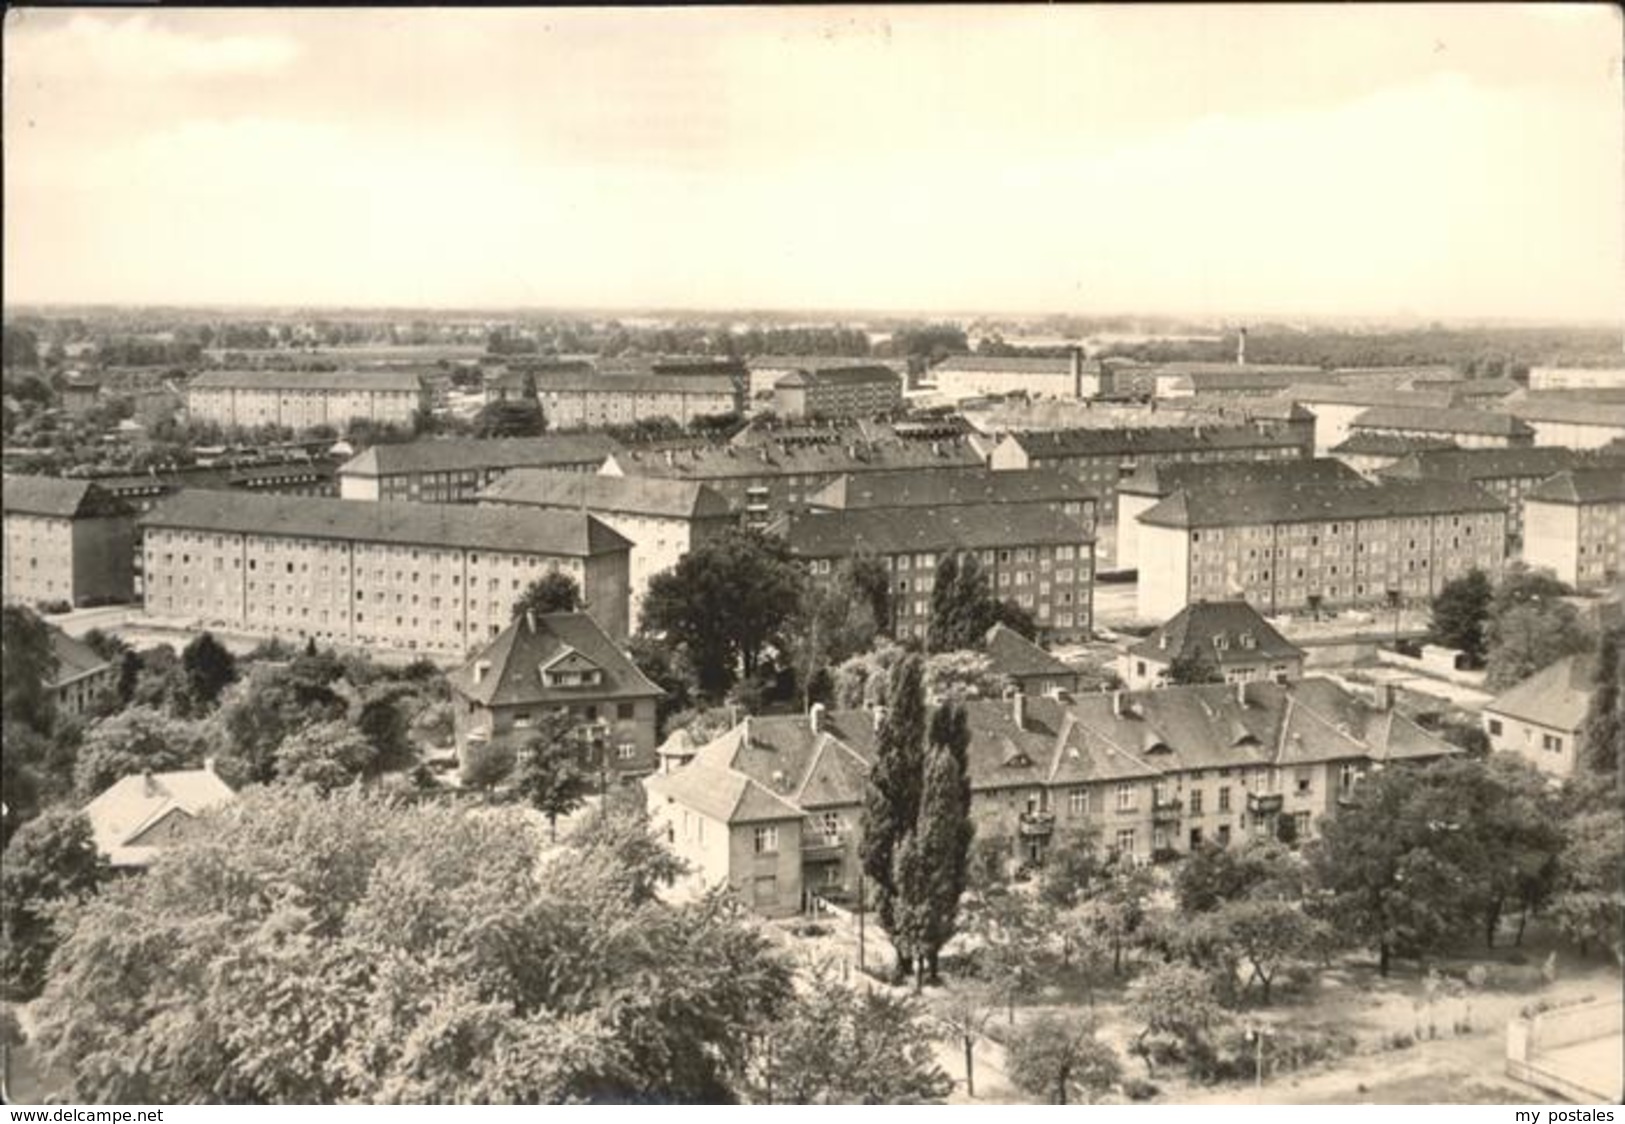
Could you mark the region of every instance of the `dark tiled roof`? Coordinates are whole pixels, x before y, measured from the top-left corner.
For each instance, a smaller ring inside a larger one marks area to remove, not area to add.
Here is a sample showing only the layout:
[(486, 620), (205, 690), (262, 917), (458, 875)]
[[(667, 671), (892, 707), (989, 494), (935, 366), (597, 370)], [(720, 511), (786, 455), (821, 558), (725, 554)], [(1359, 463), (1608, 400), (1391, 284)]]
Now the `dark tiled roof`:
[(414, 372), (385, 369), (353, 369), (332, 372), (312, 371), (271, 371), (217, 370), (201, 372), (187, 384), (187, 389), (204, 390), (229, 389), (304, 392), (314, 391), (401, 392), (419, 392), (423, 386), (422, 378)]
[(1350, 429), (1392, 429), (1428, 432), (1499, 436), (1533, 436), (1533, 430), (1528, 424), (1513, 416), (1486, 410), (1414, 407), (1408, 406), (1376, 406), (1365, 411), (1353, 419)]
[(1592, 469), (1563, 472), (1525, 493), (1525, 500), (1572, 504), (1625, 503), (1625, 469), (1617, 467), (1609, 469)]
[(1335, 455), (1385, 455), (1400, 456), (1421, 451), (1444, 451), (1458, 449), (1455, 443), (1447, 438), (1365, 431), (1357, 431), (1329, 451)]
[(997, 503), (1054, 503), (1077, 502), (1093, 499), (1095, 494), (1077, 478), (1051, 469), (1004, 471), (970, 469), (949, 473), (935, 473), (923, 470), (845, 475), (828, 485), (809, 502), (814, 506), (845, 510)]
[[(948, 357), (931, 369), (933, 373), (958, 371), (1039, 374), (1066, 376), (1072, 373), (1072, 360), (1068, 357), (997, 357), (974, 355), (955, 355)], [(1085, 359), (1083, 369), (1086, 374), (1099, 373), (1099, 363)]]
[(725, 498), (706, 485), (689, 481), (520, 468), (509, 471), (482, 491), (478, 499), (490, 503), (614, 512), (684, 520), (729, 517), (733, 513)]
[(1584, 459), (1577, 451), (1558, 446), (1540, 446), (1525, 448), (1451, 449), (1414, 452), (1382, 470), (1380, 475), (1397, 478), (1432, 478), (1474, 481), (1508, 478), (1546, 477), (1577, 466)]
[(1318, 403), (1374, 407), (1400, 405), (1418, 408), (1447, 408), (1457, 404), (1458, 398), (1450, 391), (1405, 391), (1382, 387), (1346, 385), (1326, 382), (1296, 384), (1281, 395), (1296, 402), (1308, 405), (1311, 410)]
[(393, 503), (217, 491), (183, 490), (163, 500), (139, 521), (141, 527), (159, 527), (242, 534), (258, 534), (341, 540), (580, 557), (630, 550), (630, 542), (597, 519), (581, 513), (443, 504)]
[[(657, 697), (663, 692), (643, 675), (624, 652), (619, 649), (587, 612), (543, 614), (515, 621), (448, 676), (448, 681), (459, 694), (487, 706), (568, 703)], [(576, 652), (601, 670), (603, 683), (578, 687), (547, 687), (538, 671), (541, 667), (570, 652)], [(475, 682), (475, 666), (482, 664), (487, 668)]]
[(112, 665), (84, 642), (69, 635), (56, 626), (48, 626), (52, 647), (58, 664), (51, 682), (59, 686), (89, 674), (109, 669)]
[(340, 476), (387, 476), (419, 473), (527, 467), (544, 468), (565, 465), (596, 465), (621, 448), (614, 440), (603, 434), (561, 434), (530, 438), (480, 439), (468, 438), (435, 438), (372, 446), (339, 468)]
[(1246, 426), (1154, 426), (1138, 428), (1087, 428), (1047, 431), (1012, 431), (1007, 437), (1015, 441), (1034, 459), (1113, 455), (1140, 455), (1208, 449), (1273, 448), (1301, 445), (1303, 440), (1295, 434)]
[(1192, 489), (1175, 493), (1139, 516), (1140, 522), (1161, 526), (1196, 528), (1402, 516), (1506, 511), (1504, 502), (1473, 484), (1442, 480), (1386, 480), (1376, 485), (1262, 486), (1232, 490)]
[(93, 482), (45, 476), (5, 474), (0, 489), (0, 508), (3, 512), (63, 518), (90, 518), (131, 514), (131, 508)]
[(939, 552), (1046, 544), (1081, 544), (1093, 541), (1080, 520), (1040, 505), (992, 504), (933, 508), (903, 508), (792, 514), (776, 522), (771, 530), (786, 537), (792, 554), (804, 558), (842, 557), (864, 550), (883, 555), (910, 552)]
[(850, 367), (856, 365), (879, 365), (895, 371), (896, 367), (879, 360), (863, 357), (821, 356), (784, 356), (763, 355), (752, 357), (746, 361), (746, 366), (752, 370), (794, 370), (815, 371), (830, 368)]
[(1271, 376), (1293, 375), (1303, 379), (1313, 379), (1324, 374), (1320, 367), (1286, 364), (1243, 364), (1216, 362), (1173, 362), (1157, 365), (1155, 373), (1224, 377), (1234, 376), (1240, 378), (1256, 374)]
[(940, 441), (888, 440), (868, 444), (855, 440), (847, 444), (832, 442), (828, 444), (769, 442), (743, 447), (731, 445), (673, 451), (672, 455), (631, 451), (615, 459), (625, 474), (696, 480), (744, 479), (773, 476), (853, 473), (914, 468), (944, 469), (983, 465), (983, 459), (966, 440), (945, 439)]
[(841, 367), (827, 367), (810, 371), (798, 369), (781, 376), (773, 385), (787, 387), (827, 385), (862, 385), (878, 383), (901, 387), (901, 378), (895, 371), (883, 366), (845, 366)]
[(1607, 426), (1625, 428), (1625, 404), (1609, 401), (1602, 395), (1589, 400), (1580, 397), (1578, 391), (1574, 396), (1549, 397), (1539, 392), (1532, 392), (1506, 400), (1502, 408), (1515, 417), (1528, 421)]
[(649, 373), (608, 373), (540, 372), (533, 375), (538, 394), (561, 393), (644, 394), (685, 394), (728, 395), (736, 392), (736, 384), (730, 376), (705, 373), (679, 376), (656, 371)]
[(1239, 601), (1195, 602), (1186, 606), (1153, 633), (1129, 649), (1132, 654), (1167, 663), (1179, 658), (1202, 657), (1221, 668), (1227, 665), (1302, 658), (1304, 652), (1289, 642), (1246, 602)]
[(1531, 722), (1553, 729), (1577, 731), (1584, 722), (1594, 690), (1596, 663), (1594, 655), (1578, 655), (1564, 658), (1510, 688), (1485, 706), (1484, 711)]
[(1369, 486), (1359, 474), (1340, 461), (1330, 458), (1301, 458), (1283, 461), (1194, 463), (1184, 462), (1167, 463), (1155, 462), (1140, 466), (1132, 476), (1119, 484), (1119, 491), (1138, 495), (1165, 496), (1187, 488), (1237, 487), (1270, 484), (1300, 485), (1343, 484), (1351, 486)]

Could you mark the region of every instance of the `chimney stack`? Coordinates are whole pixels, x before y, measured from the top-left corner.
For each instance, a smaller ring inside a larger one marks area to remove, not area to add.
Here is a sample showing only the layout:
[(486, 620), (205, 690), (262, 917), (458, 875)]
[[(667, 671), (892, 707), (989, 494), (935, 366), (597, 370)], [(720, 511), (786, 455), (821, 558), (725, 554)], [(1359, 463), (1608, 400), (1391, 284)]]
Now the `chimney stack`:
[(1069, 354), (1073, 393), (1074, 398), (1081, 399), (1085, 397), (1083, 387), (1083, 348), (1075, 346), (1071, 348)]
[(1245, 366), (1246, 362), (1247, 327), (1243, 326), (1239, 328), (1238, 336), (1237, 359), (1236, 361), (1238, 366)]
[(1012, 709), (1011, 713), (1013, 724), (1019, 729), (1025, 729), (1025, 695), (1017, 690), (1011, 697)]

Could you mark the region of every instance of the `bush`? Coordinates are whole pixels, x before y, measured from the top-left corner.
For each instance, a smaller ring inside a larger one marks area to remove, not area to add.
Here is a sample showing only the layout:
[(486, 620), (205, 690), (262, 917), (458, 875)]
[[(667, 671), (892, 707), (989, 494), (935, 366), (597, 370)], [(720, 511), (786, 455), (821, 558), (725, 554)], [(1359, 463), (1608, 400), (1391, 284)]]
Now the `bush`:
[(58, 615), (71, 612), (73, 607), (69, 601), (58, 599), (40, 603), (38, 607), (42, 614), (51, 615)]
[(1408, 1049), (1415, 1045), (1415, 1038), (1411, 1033), (1403, 1031), (1394, 1031), (1384, 1042), (1385, 1049), (1400, 1050)]
[(791, 931), (794, 936), (805, 938), (812, 938), (826, 936), (832, 931), (826, 926), (815, 922), (808, 922), (794, 926)]
[(1134, 1102), (1144, 1102), (1157, 1096), (1160, 1092), (1160, 1087), (1149, 1081), (1139, 1078), (1129, 1078), (1122, 1083), (1122, 1091), (1125, 1097)]
[(499, 784), (511, 774), (516, 762), (516, 753), (512, 746), (505, 742), (490, 742), (484, 743), (470, 742), (463, 747), (461, 755), (460, 780), (465, 787), (487, 789)]

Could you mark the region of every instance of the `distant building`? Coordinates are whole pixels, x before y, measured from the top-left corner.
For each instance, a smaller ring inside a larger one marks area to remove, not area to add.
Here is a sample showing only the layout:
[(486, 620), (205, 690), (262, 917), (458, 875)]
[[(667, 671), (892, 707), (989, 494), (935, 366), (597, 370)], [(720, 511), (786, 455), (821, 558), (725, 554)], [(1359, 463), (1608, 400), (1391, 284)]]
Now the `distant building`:
[(458, 746), (522, 741), (545, 712), (564, 710), (576, 721), (590, 765), (605, 769), (605, 781), (626, 782), (655, 771), (656, 705), (663, 692), (639, 671), (636, 666), (586, 612), (522, 615), (447, 677), (456, 702), (454, 719)]
[(1170, 667), (1177, 660), (1206, 663), (1224, 683), (1263, 681), (1285, 683), (1302, 679), (1305, 651), (1290, 643), (1246, 601), (1203, 601), (1188, 605), (1121, 657), (1121, 677), (1131, 690), (1167, 686)]
[(1451, 439), (1440, 437), (1422, 437), (1361, 431), (1351, 433), (1349, 437), (1330, 450), (1330, 455), (1364, 476), (1378, 476), (1395, 463), (1418, 453), (1455, 450), (1459, 447)]
[(0, 503), (4, 542), (4, 602), (40, 605), (63, 601), (75, 606), (128, 602), (134, 597), (135, 517), (131, 506), (91, 482), (42, 476), (18, 476), (4, 475)]
[(1222, 462), (1216, 463), (1160, 462), (1146, 463), (1118, 485), (1115, 567), (1122, 570), (1136, 569), (1139, 564), (1139, 516), (1174, 493), (1189, 488), (1234, 488), (1276, 484), (1287, 485), (1345, 484), (1356, 487), (1364, 482), (1360, 475), (1333, 458)]
[[(1381, 476), (1394, 479), (1448, 479), (1476, 484), (1504, 501), (1508, 507), (1508, 534), (1514, 548), (1523, 541), (1523, 498), (1533, 488), (1560, 472), (1590, 465), (1603, 468), (1604, 459), (1563, 447), (1536, 447), (1519, 449), (1427, 450), (1407, 454), (1382, 471)], [(1625, 474), (1625, 456), (1619, 456), (1615, 466)]]
[(1574, 775), (1595, 682), (1596, 665), (1594, 656), (1568, 656), (1514, 686), (1483, 707), (1483, 722), (1493, 751), (1515, 752), (1542, 771), (1560, 779)]
[(333, 371), (254, 371), (232, 370), (204, 371), (186, 385), (186, 407), (190, 420), (240, 428), (277, 425), (301, 432), (323, 424), (341, 432), (353, 419), (410, 428), (419, 414), (427, 414), (431, 407), (429, 388), (421, 376), (415, 372), (384, 369)]
[(1429, 437), (1450, 440), (1463, 449), (1500, 449), (1530, 447), (1535, 443), (1535, 429), (1517, 417), (1491, 411), (1465, 408), (1455, 409), (1417, 408), (1401, 406), (1377, 406), (1363, 412), (1350, 421), (1349, 436), (1366, 433), (1411, 437)]
[(1625, 388), (1625, 367), (1611, 368), (1579, 368), (1533, 367), (1529, 373), (1528, 387), (1532, 391), (1563, 389), (1606, 388)]
[(100, 381), (82, 376), (71, 376), (65, 383), (62, 389), (62, 406), (69, 414), (78, 415), (93, 409), (99, 404), (102, 387)]
[[(1024, 861), (1041, 862), (1054, 838), (1081, 830), (1093, 831), (1105, 848), (1129, 863), (1276, 834), (1281, 820), (1290, 820), (1300, 841), (1313, 840), (1323, 819), (1353, 796), (1365, 775), (1375, 768), (1437, 759), (1458, 752), (1397, 712), (1373, 706), (1328, 680), (1311, 679), (1288, 685), (1254, 683), (1087, 695), (1070, 702), (1025, 696), (967, 702), (972, 820), (979, 838), (1008, 839)], [(866, 778), (875, 756), (877, 714), (813, 707), (806, 716), (751, 717), (693, 752), (692, 759), (644, 781), (653, 826), (703, 883), (731, 887), (753, 910), (768, 916), (792, 916), (814, 899), (857, 902)]]
[(1600, 448), (1625, 436), (1625, 404), (1613, 401), (1591, 401), (1582, 396), (1555, 392), (1551, 395), (1528, 393), (1507, 399), (1503, 407), (1506, 412), (1528, 424), (1534, 431), (1534, 443), (1543, 446), (1562, 446), (1577, 449)]
[[(1354, 419), (1369, 409), (1382, 406), (1402, 406), (1423, 409), (1444, 409), (1459, 405), (1459, 400), (1450, 390), (1412, 391), (1379, 384), (1364, 385), (1335, 383), (1328, 378), (1293, 386), (1280, 397), (1308, 408), (1315, 416), (1314, 455), (1323, 456), (1349, 438)], [(1337, 378), (1346, 378), (1346, 373), (1338, 373)]]
[(1625, 468), (1618, 464), (1609, 467), (1570, 471), (1554, 476), (1523, 494), (1523, 560), (1531, 566), (1549, 568), (1562, 580), (1582, 591), (1614, 587), (1625, 573)]
[(1029, 696), (1051, 696), (1078, 691), (1081, 678), (1079, 671), (1002, 623), (993, 626), (985, 641), (984, 650), (994, 674), (1007, 680), (1020, 692)]
[(1322, 375), (1321, 368), (1286, 365), (1219, 363), (1177, 362), (1158, 365), (1154, 370), (1154, 395), (1158, 398), (1172, 398), (1221, 395), (1226, 396), (1267, 394), (1286, 390), (1295, 384), (1310, 381)]
[(887, 366), (865, 365), (790, 372), (781, 377), (774, 385), (774, 411), (781, 418), (865, 418), (894, 413), (902, 407), (902, 379)]
[(582, 591), (587, 609), (613, 639), (628, 636), (629, 541), (589, 514), (448, 505), (382, 504), (342, 500), (185, 491), (167, 499), (142, 518), (146, 613), (250, 634), (460, 656), (510, 624), (513, 603), (531, 583), (552, 570), (571, 575)]
[(151, 470), (145, 473), (128, 473), (90, 476), (86, 478), (112, 495), (125, 501), (137, 512), (149, 511), (161, 498), (186, 489), (332, 497), (338, 494), (336, 463), (329, 457), (307, 458), (234, 463), (228, 460), (213, 464)]
[(675, 566), (690, 550), (739, 522), (738, 516), (719, 493), (707, 486), (687, 481), (515, 468), (479, 493), (480, 503), (591, 514), (632, 543), (630, 560), (631, 610), (634, 626), (641, 620), (642, 603), (652, 577)]
[(533, 376), (537, 394), (549, 425), (559, 429), (598, 429), (664, 417), (685, 425), (700, 417), (739, 413), (745, 408), (743, 370), (735, 374), (622, 373), (539, 372)]
[(846, 511), (876, 509), (933, 508), (993, 504), (1035, 504), (1080, 520), (1092, 534), (1096, 523), (1096, 497), (1074, 477), (1049, 469), (1001, 471), (971, 468), (945, 473), (922, 469), (842, 475), (807, 500), (807, 508), (814, 511)]
[(235, 793), (215, 774), (211, 761), (199, 769), (125, 776), (86, 805), (82, 812), (90, 823), (95, 846), (114, 869), (139, 870), (149, 865), (165, 848), (194, 836), (201, 816), (235, 801)]
[(722, 495), (749, 526), (760, 527), (787, 513), (805, 510), (813, 496), (840, 476), (904, 470), (921, 470), (941, 473), (984, 468), (984, 460), (967, 439), (952, 437), (906, 439), (895, 435), (870, 442), (838, 430), (826, 434), (810, 433), (792, 438), (762, 439), (753, 444), (647, 451), (632, 449), (609, 458), (602, 471), (609, 475), (643, 476), (704, 483)]
[(57, 666), (45, 686), (58, 713), (73, 718), (81, 718), (95, 710), (101, 702), (117, 689), (119, 670), (112, 662), (103, 658), (82, 641), (70, 636), (55, 625), (47, 625)]
[(1042, 637), (1062, 639), (1087, 639), (1091, 632), (1092, 586), (1091, 537), (1081, 521), (1034, 505), (993, 504), (936, 508), (874, 509), (790, 515), (769, 529), (786, 537), (792, 556), (808, 565), (815, 581), (829, 581), (843, 560), (859, 552), (876, 556), (890, 572), (893, 618), (887, 630), (898, 638), (926, 636), (936, 568), (942, 559), (955, 554), (976, 553), (996, 599), (1013, 601), (1032, 614)]
[(1101, 391), (1100, 364), (1084, 358), (1082, 348), (1074, 348), (1069, 357), (996, 357), (971, 354), (949, 356), (927, 373), (939, 393), (953, 399), (1020, 394), (1041, 398), (1079, 399), (1094, 397)]
[(1447, 582), (1477, 567), (1495, 580), (1505, 564), (1507, 510), (1500, 500), (1472, 484), (1431, 480), (1316, 486), (1268, 485), (1237, 489), (1191, 489), (1178, 492), (1140, 515), (1138, 613), (1142, 619), (1166, 619), (1194, 601), (1241, 598), (1270, 615), (1318, 606), (1329, 609), (1386, 604), (1389, 589), (1411, 603), (1430, 598)]
[(468, 438), (429, 438), (408, 442), (373, 445), (338, 469), (339, 493), (344, 499), (438, 503), (473, 503), (481, 491), (511, 469), (526, 468), (595, 473), (622, 447), (603, 434), (551, 434), (533, 438), (480, 439)]
[(819, 372), (827, 369), (851, 367), (856, 365), (884, 367), (905, 380), (909, 373), (908, 360), (898, 358), (822, 356), (771, 356), (763, 355), (748, 359), (748, 394), (753, 399), (772, 398), (775, 386), (781, 378), (794, 372)]

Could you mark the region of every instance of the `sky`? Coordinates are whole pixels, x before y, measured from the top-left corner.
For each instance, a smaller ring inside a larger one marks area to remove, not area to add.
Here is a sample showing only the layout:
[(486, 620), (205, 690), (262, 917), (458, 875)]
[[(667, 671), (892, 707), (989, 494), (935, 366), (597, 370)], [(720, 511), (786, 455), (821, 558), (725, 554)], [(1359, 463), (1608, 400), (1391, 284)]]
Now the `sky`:
[(1612, 4), (1557, 5), (873, 7), (625, 10), (8, 10), (4, 35), (6, 303), (246, 304), (316, 306), (837, 309), (1465, 317), (1619, 321), (1625, 311), (1625, 132), (1620, 9)]

